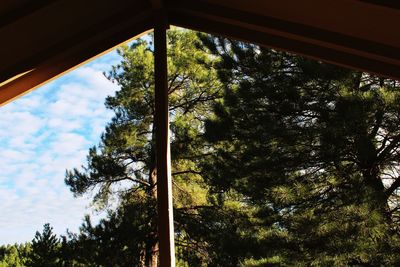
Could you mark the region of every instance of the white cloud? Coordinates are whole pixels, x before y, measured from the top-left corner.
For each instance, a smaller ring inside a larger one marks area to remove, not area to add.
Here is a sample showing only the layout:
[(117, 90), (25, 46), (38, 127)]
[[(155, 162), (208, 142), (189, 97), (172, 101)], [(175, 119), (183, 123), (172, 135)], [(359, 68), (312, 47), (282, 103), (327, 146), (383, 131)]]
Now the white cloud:
[(119, 88), (104, 77), (103, 72), (110, 68), (109, 62), (117, 63), (118, 56), (113, 52), (50, 83), (19, 99), (0, 108), (0, 208), (1, 212), (0, 221), (0, 244), (29, 241), (33, 238), (36, 230), (41, 230), (44, 223), (48, 222), (52, 224), (56, 233), (64, 235), (67, 228), (76, 231), (85, 213), (90, 213), (88, 198), (75, 199), (64, 183), (65, 170), (80, 166), (85, 163), (88, 148), (98, 143), (100, 135), (106, 124), (112, 116), (112, 112), (104, 108), (105, 96), (113, 94)]

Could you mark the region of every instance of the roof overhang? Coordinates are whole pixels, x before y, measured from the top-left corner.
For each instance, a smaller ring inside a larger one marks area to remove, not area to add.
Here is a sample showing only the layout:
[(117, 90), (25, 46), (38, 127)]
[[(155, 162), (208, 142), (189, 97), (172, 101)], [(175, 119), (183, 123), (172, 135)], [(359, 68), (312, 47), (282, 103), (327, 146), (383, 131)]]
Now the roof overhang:
[(0, 28), (1, 44), (0, 57), (2, 61), (0, 68), (0, 104), (5, 103), (35, 88), (65, 72), (127, 40), (131, 39), (152, 29), (160, 7), (166, 12), (170, 24), (233, 38), (295, 53), (312, 58), (397, 79), (400, 79), (400, 31), (396, 30), (400, 22), (400, 4), (394, 4), (390, 1), (364, 0), (341, 0), (331, 1), (297, 0), (264, 1), (256, 0), (121, 0), (2, 0), (0, 4)]

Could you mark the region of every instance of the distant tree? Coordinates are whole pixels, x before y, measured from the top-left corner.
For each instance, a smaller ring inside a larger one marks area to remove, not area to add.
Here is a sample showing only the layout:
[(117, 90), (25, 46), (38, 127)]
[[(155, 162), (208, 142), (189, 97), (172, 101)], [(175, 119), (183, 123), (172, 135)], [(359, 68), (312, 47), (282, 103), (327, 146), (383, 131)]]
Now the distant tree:
[(134, 202), (136, 203), (123, 204), (114, 211), (109, 211), (108, 216), (97, 224), (93, 225), (89, 217), (86, 217), (80, 229), (79, 234), (69, 233), (67, 239), (67, 244), (70, 249), (70, 255), (74, 262), (82, 264), (82, 266), (114, 266), (118, 267), (127, 266), (142, 266), (143, 241), (148, 235), (150, 225), (145, 224), (150, 220), (145, 216), (148, 216), (146, 211), (148, 207), (146, 203)]
[(30, 242), (26, 242), (18, 245), (16, 245), (18, 251), (19, 257), (23, 266), (27, 266), (26, 265), (29, 259), (29, 256), (31, 252), (32, 248), (32, 244)]
[(31, 247), (30, 243), (23, 243), (25, 244), (4, 245), (0, 246), (0, 266), (3, 267), (10, 266), (14, 267), (25, 266), (26, 263), (28, 259)]
[(29, 255), (29, 259), (26, 266), (37, 267), (44, 267), (61, 266), (61, 262), (59, 257), (60, 241), (54, 233), (53, 235), (53, 229), (49, 223), (44, 224), (42, 233), (36, 231), (35, 237), (32, 241), (32, 249)]
[(14, 245), (0, 246), (0, 267), (20, 267), (24, 266), (23, 263), (23, 259), (20, 257), (17, 244)]

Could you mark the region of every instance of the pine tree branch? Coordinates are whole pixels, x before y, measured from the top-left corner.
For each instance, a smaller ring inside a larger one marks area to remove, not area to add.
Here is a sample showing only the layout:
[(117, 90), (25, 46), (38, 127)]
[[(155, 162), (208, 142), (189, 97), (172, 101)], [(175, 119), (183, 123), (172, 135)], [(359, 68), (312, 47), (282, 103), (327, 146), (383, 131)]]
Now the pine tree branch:
[(369, 133), (369, 138), (374, 138), (378, 132), (380, 127), (381, 127), (383, 121), (383, 117), (384, 113), (382, 109), (380, 109), (375, 113), (375, 117), (376, 121), (374, 126), (370, 134)]
[(185, 174), (191, 173), (192, 174), (200, 174), (198, 175), (202, 174), (202, 172), (193, 170), (184, 170), (186, 171), (181, 171), (172, 173), (172, 176), (180, 175)]
[(398, 177), (391, 185), (390, 187), (385, 190), (385, 194), (388, 199), (400, 186), (400, 177)]
[[(170, 87), (168, 89), (168, 93), (169, 95), (173, 93), (175, 91), (183, 86), (183, 84), (189, 80), (189, 76), (183, 76), (179, 82), (173, 86), (172, 87), (173, 83), (173, 82), (170, 83)], [(175, 81), (179, 76), (180, 75), (176, 74), (176, 78), (174, 77), (173, 81)]]
[(96, 184), (104, 183), (107, 182), (111, 184), (111, 183), (115, 183), (123, 181), (129, 181), (140, 184), (141, 185), (149, 187), (150, 185), (147, 181), (140, 179), (129, 177), (120, 177), (122, 178), (107, 179), (103, 179), (99, 180)]
[(179, 74), (177, 73), (175, 73), (172, 78), (169, 79), (168, 94), (171, 94), (176, 88), (176, 86), (174, 90), (171, 90), (174, 88), (172, 87), (176, 80), (179, 76)]
[(382, 149), (382, 151), (378, 154), (377, 159), (378, 157), (379, 162), (382, 162), (385, 157), (390, 154), (393, 150), (399, 146), (400, 139), (400, 135), (397, 135), (397, 136), (393, 138), (389, 145), (388, 145)]
[(128, 179), (131, 180), (133, 182), (140, 184), (144, 186), (150, 187), (151, 186), (150, 183), (149, 183), (146, 181), (141, 179), (133, 178)]

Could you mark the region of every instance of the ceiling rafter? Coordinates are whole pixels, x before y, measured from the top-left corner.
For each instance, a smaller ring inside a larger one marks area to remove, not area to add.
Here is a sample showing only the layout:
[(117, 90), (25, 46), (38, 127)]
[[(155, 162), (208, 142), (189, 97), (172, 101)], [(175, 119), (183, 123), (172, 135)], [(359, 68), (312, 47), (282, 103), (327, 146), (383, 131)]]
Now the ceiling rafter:
[[(115, 0), (117, 1), (99, 0), (22, 0), (17, 4), (11, 0), (0, 1), (0, 35), (2, 39), (0, 53), (0, 103), (6, 102), (55, 76), (73, 67), (139, 33), (135, 29), (146, 31), (153, 28), (155, 17), (164, 14), (170, 24), (207, 32), (288, 51), (319, 60), (395, 78), (400, 79), (400, 33), (396, 28), (400, 23), (400, 10), (398, 6), (388, 5), (389, 1), (361, 0), (346, 0), (326, 1), (301, 0), (297, 1), (287, 0), (273, 1), (245, 0)], [(45, 66), (50, 63), (57, 67), (49, 71)], [(65, 60), (64, 64), (56, 60)], [(67, 56), (73, 59), (67, 60)]]
[(153, 8), (156, 9), (160, 9), (164, 7), (164, 1), (162, 0), (150, 0), (151, 3)]

